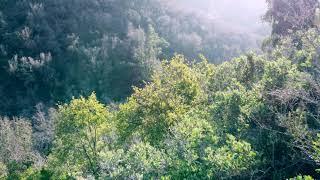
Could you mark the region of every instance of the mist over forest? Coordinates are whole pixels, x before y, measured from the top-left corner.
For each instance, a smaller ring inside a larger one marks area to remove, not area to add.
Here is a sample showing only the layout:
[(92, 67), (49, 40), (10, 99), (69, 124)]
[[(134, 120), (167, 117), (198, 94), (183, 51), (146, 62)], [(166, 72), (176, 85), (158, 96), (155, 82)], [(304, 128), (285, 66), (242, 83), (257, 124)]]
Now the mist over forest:
[(267, 3), (263, 0), (227, 0), (223, 1), (219, 0), (173, 0), (171, 1), (161, 1), (169, 4), (169, 8), (173, 9), (186, 14), (194, 14), (199, 17), (199, 21), (204, 21), (214, 26), (212, 30), (216, 33), (223, 33), (228, 35), (226, 36), (240, 36), (245, 37), (241, 40), (244, 41), (248, 44), (247, 47), (244, 47), (243, 51), (260, 51), (262, 41), (270, 34), (271, 29), (270, 25), (262, 20), (264, 13), (267, 9)]
[(307, 180), (320, 179), (320, 5), (319, 0), (22, 0), (0, 0), (0, 180), (72, 180), (81, 179), (96, 180), (121, 179), (144, 180), (208, 179)]
[(270, 25), (266, 23), (262, 20), (264, 13), (267, 9), (267, 3), (263, 0), (240, 0), (242, 1), (234, 0), (227, 0), (223, 1), (217, 0), (201, 0), (197, 1), (193, 0), (174, 0), (168, 2), (169, 4), (183, 12), (186, 12), (200, 14), (205, 18), (212, 21), (212, 23), (216, 23), (217, 28), (226, 28), (225, 31), (235, 33), (244, 33), (248, 35), (251, 33), (255, 33), (262, 36), (268, 36), (270, 29)]
[(263, 0), (240, 0), (242, 1), (234, 0), (227, 0), (223, 1), (215, 0), (201, 0), (197, 1), (193, 0), (173, 0), (168, 2), (176, 8), (182, 11), (191, 11), (197, 13), (202, 13), (207, 14), (208, 17), (213, 19), (222, 21), (225, 20), (229, 20), (232, 22), (225, 22), (228, 23), (235, 23), (244, 27), (249, 24), (260, 24), (264, 23), (261, 18), (267, 9), (267, 3)]

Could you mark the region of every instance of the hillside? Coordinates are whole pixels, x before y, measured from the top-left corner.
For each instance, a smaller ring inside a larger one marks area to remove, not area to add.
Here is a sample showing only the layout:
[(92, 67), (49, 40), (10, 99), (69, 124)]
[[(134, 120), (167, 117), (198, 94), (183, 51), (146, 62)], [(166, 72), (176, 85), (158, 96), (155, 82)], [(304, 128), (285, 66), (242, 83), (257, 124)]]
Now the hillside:
[(307, 180), (320, 179), (320, 87), (320, 3), (316, 0), (275, 0), (271, 1), (239, 0), (85, 0), (1, 0), (0, 5), (0, 180), (76, 180), (130, 179), (179, 180), (208, 179)]

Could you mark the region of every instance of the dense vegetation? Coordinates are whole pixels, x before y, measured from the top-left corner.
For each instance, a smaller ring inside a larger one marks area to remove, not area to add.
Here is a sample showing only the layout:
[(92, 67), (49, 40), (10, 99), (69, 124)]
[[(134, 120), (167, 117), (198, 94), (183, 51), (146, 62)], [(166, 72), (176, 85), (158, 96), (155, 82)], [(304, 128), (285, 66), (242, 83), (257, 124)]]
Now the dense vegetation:
[(160, 63), (159, 59), (170, 59), (175, 52), (183, 54), (190, 59), (197, 57), (200, 53), (217, 62), (237, 55), (250, 47), (256, 47), (249, 43), (250, 36), (226, 34), (221, 31), (216, 30), (215, 24), (206, 19), (190, 13), (182, 13), (172, 8), (168, 7), (166, 3), (155, 0), (80, 0), (76, 1), (54, 0), (1, 0), (0, 7), (0, 76), (1, 80), (0, 95), (0, 114), (5, 115), (21, 115), (25, 116), (34, 113), (33, 107), (40, 102), (52, 107), (57, 102), (68, 102), (73, 96), (88, 95), (95, 91), (100, 100), (105, 103), (124, 100), (132, 93), (132, 85), (142, 87), (144, 81), (148, 81), (152, 71), (158, 68)]
[[(264, 17), (272, 26), (272, 34), (264, 41), (261, 54), (248, 53), (219, 64), (212, 64), (217, 61), (208, 59), (230, 58), (239, 54), (238, 49), (227, 45), (238, 42), (233, 37), (214, 34), (208, 23), (205, 30), (201, 25), (205, 22), (187, 13), (181, 14), (164, 2), (145, 0), (81, 0), (75, 1), (55, 0), (2, 0), (0, 4), (0, 112), (3, 116), (0, 120), (0, 179), (149, 179), (299, 179), (304, 180), (319, 179), (320, 151), (320, 67), (319, 63), (320, 53), (320, 13), (317, 1), (309, 0), (284, 0), (268, 1), (269, 8)], [(174, 52), (186, 54), (177, 56)], [(292, 20), (286, 16), (297, 18)], [(238, 46), (244, 48), (245, 43)], [(204, 54), (197, 57), (198, 52)]]

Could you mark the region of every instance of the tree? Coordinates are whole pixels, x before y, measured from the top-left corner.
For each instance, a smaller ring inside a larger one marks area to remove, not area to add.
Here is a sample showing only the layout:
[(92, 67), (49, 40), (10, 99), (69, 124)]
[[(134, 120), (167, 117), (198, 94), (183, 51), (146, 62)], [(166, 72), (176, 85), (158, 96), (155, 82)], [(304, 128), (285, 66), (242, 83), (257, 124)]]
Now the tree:
[(266, 0), (269, 6), (268, 10), (264, 16), (264, 19), (268, 22), (272, 24), (272, 34), (279, 35), (286, 35), (291, 31), (304, 30), (312, 27), (315, 25), (314, 22), (316, 15), (316, 10), (319, 4), (317, 0)]
[(136, 143), (130, 144), (128, 148), (118, 149), (109, 150), (104, 152), (101, 161), (102, 173), (102, 177), (106, 179), (146, 179), (159, 178), (166, 174), (166, 169), (168, 165), (168, 158), (164, 151), (156, 148), (150, 145), (149, 143), (135, 142)]
[(116, 1), (110, 0), (84, 0), (72, 1), (54, 0), (41, 0), (37, 1), (27, 0), (2, 0), (0, 11), (0, 77), (1, 84), (0, 91), (0, 114), (11, 116), (21, 115), (31, 117), (37, 104), (42, 103), (46, 106), (54, 106), (56, 102), (69, 102), (73, 96), (88, 95), (95, 90), (98, 99), (105, 103), (109, 103), (113, 101), (123, 101), (133, 93), (132, 86), (143, 87), (145, 81), (150, 81), (152, 72), (159, 67), (160, 59), (171, 58), (175, 52), (183, 53), (190, 59), (196, 58), (200, 52), (216, 62), (222, 62), (226, 58), (234, 57), (249, 47), (257, 47), (255, 38), (249, 38), (249, 34), (234, 35), (217, 30), (216, 24), (206, 17), (196, 15), (191, 13), (178, 11), (174, 6), (168, 6), (166, 2), (155, 0), (120, 0)]
[(137, 46), (134, 50), (134, 56), (138, 61), (143, 70), (141, 71), (142, 75), (142, 79), (148, 80), (149, 81), (152, 75), (155, 71), (159, 70), (161, 62), (158, 58), (162, 53), (162, 49), (167, 47), (168, 43), (156, 33), (154, 28), (150, 25), (149, 24), (146, 34), (142, 33), (140, 38), (139, 37), (135, 37), (137, 41), (138, 45)]
[(7, 118), (0, 118), (0, 175), (2, 171), (5, 174), (10, 178), (14, 179), (18, 178), (20, 174), (30, 167), (39, 160), (41, 160), (37, 153), (33, 151), (32, 146), (33, 146), (32, 141), (32, 129), (31, 125), (27, 120), (23, 119), (15, 118), (11, 120)]
[(187, 65), (183, 56), (176, 56), (169, 62), (164, 62), (162, 65), (162, 70), (154, 74), (152, 78), (152, 82), (148, 84), (143, 88), (136, 88), (134, 94), (129, 98), (127, 103), (120, 105), (120, 109), (116, 116), (119, 123), (119, 129), (126, 140), (136, 133), (140, 134), (143, 139), (153, 145), (160, 143), (168, 132), (170, 127), (179, 120), (179, 118), (200, 102), (203, 97), (199, 73)]
[[(186, 63), (183, 57), (178, 55), (169, 62), (163, 63), (161, 71), (154, 74), (152, 82), (147, 84), (146, 87), (137, 89), (135, 93), (130, 97), (126, 103), (120, 105), (120, 108), (115, 117), (124, 144), (133, 143), (137, 141), (141, 141), (167, 153), (162, 155), (164, 159), (168, 158), (167, 163), (164, 163), (165, 168), (165, 172), (164, 176), (176, 179), (204, 177), (210, 178), (224, 176), (228, 177), (233, 176), (237, 176), (249, 170), (255, 159), (255, 153), (251, 148), (250, 144), (244, 141), (236, 141), (236, 138), (231, 135), (226, 136), (226, 132), (231, 132), (237, 134), (238, 130), (233, 130), (234, 126), (242, 126), (233, 121), (239, 117), (241, 104), (236, 92), (234, 96), (228, 97), (227, 93), (218, 95), (216, 99), (211, 98), (215, 92), (210, 92), (208, 86), (211, 85), (208, 80), (214, 74), (215, 68), (205, 62), (190, 64)], [(222, 108), (229, 109), (225, 111), (212, 110), (211, 103)], [(234, 155), (235, 152), (242, 158), (227, 158)], [(227, 168), (223, 168), (228, 165), (221, 162), (230, 163)], [(218, 158), (224, 159), (218, 163)], [(219, 98), (225, 101), (220, 103)], [(242, 156), (249, 154), (247, 158)], [(227, 119), (234, 116), (234, 119)], [(221, 122), (225, 120), (225, 124)], [(233, 106), (229, 104), (236, 104)]]
[(22, 119), (18, 119), (10, 120), (7, 118), (5, 118), (0, 120), (0, 134), (1, 132), (0, 141), (0, 145), (1, 143), (0, 150), (1, 158), (0, 158), (2, 162), (8, 163), (11, 161), (18, 161), (16, 162), (28, 160), (31, 154), (32, 146), (32, 141), (31, 139), (32, 135), (32, 131), (30, 123)]
[(7, 169), (7, 168), (5, 164), (1, 162), (0, 163), (0, 179), (5, 179), (7, 176), (7, 172), (8, 174)]
[(68, 172), (68, 175), (79, 176), (92, 175), (97, 179), (100, 173), (100, 169), (99, 162), (100, 154), (104, 147), (108, 145), (103, 140), (112, 130), (112, 124), (110, 121), (110, 114), (105, 106), (97, 101), (95, 94), (93, 94), (86, 99), (82, 97), (78, 99), (73, 99), (70, 104), (60, 105), (59, 108), (55, 128), (55, 134), (56, 134), (54, 146), (52, 154), (50, 156), (50, 162), (55, 172), (61, 172), (65, 173)]
[(201, 178), (220, 178), (225, 177), (227, 178), (240, 176), (244, 177), (246, 172), (249, 171), (252, 166), (255, 162), (256, 153), (252, 149), (250, 144), (244, 141), (237, 141), (235, 137), (231, 135), (226, 135), (218, 136), (218, 130), (223, 127), (218, 125), (216, 122), (211, 122), (208, 114), (204, 112), (190, 112), (179, 122), (171, 128), (171, 133), (167, 137), (164, 147), (171, 160), (168, 172), (168, 176), (174, 179), (179, 179), (190, 178), (194, 179)]

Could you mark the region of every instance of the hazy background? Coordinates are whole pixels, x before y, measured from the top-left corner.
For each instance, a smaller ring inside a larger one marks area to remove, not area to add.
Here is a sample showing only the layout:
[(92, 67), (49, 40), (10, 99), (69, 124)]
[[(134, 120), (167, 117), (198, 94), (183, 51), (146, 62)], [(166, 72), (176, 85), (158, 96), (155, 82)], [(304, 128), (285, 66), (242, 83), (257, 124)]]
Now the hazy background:
[(205, 18), (212, 20), (216, 25), (217, 28), (222, 29), (226, 31), (230, 31), (234, 33), (245, 33), (247, 34), (254, 33), (257, 35), (268, 35), (270, 31), (270, 27), (266, 23), (262, 22), (261, 18), (266, 10), (267, 6), (265, 0), (172, 0), (167, 2), (171, 5), (182, 11), (187, 11), (199, 14)]

